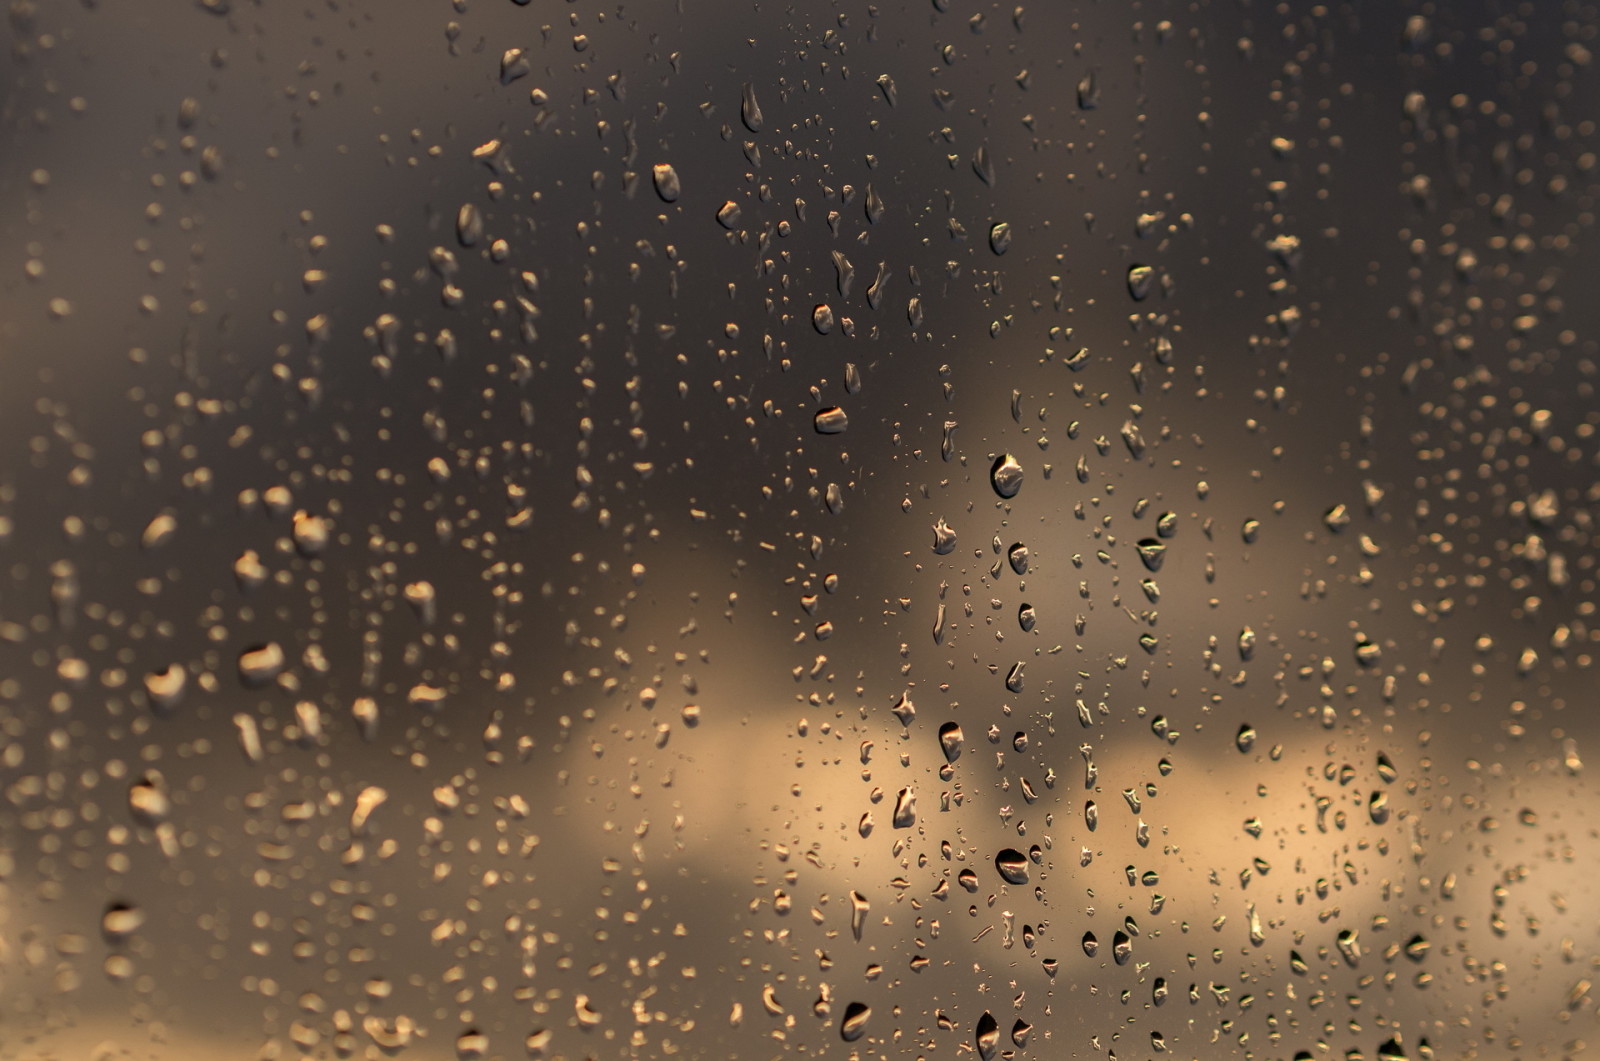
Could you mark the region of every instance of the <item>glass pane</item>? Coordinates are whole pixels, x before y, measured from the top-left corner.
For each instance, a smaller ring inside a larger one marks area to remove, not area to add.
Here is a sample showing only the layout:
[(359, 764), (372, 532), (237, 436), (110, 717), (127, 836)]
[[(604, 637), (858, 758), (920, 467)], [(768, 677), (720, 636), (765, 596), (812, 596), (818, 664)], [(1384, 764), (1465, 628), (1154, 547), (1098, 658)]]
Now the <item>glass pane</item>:
[(1598, 1039), (1593, 811), (1596, 467), (1596, 7), (1590, 3), (658, 3), (14, 0), (0, 132), (0, 1058), (525, 1058), (1558, 1058)]

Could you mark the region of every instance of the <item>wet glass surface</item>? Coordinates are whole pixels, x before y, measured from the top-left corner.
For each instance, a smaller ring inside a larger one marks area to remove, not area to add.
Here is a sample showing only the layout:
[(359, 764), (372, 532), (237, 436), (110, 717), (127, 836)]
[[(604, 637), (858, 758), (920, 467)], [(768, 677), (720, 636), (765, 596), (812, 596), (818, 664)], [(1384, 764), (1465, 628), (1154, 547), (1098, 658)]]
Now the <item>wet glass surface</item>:
[(1311, 1058), (1563, 1058), (1599, 1039), (1595, 747), (1597, 331), (1595, 5), (1586, 3), (615, 3), (14, 0), (0, 98), (0, 1049), (3, 1058)]

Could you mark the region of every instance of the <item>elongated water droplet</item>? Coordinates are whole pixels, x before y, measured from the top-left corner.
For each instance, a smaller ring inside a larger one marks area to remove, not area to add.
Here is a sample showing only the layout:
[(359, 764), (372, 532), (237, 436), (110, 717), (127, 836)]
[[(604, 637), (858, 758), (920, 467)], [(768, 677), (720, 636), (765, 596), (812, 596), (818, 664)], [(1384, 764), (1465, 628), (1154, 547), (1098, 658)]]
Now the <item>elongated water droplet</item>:
[(998, 1024), (992, 1013), (985, 1011), (977, 1021), (975, 1027), (975, 1043), (982, 1061), (992, 1061), (998, 1051), (1000, 1034)]
[(760, 106), (758, 102), (753, 84), (746, 82), (742, 88), (741, 111), (741, 118), (747, 129), (753, 132), (760, 132), (764, 124), (764, 120)]
[(957, 539), (956, 533), (941, 517), (933, 527), (933, 541), (932, 550), (939, 555), (947, 555), (955, 550)]
[(1096, 109), (1100, 102), (1100, 91), (1095, 73), (1091, 70), (1081, 78), (1077, 86), (1077, 98), (1079, 109), (1088, 110)]
[(841, 1038), (847, 1042), (857, 1041), (864, 1035), (871, 1016), (871, 1008), (864, 1003), (858, 1001), (847, 1004), (840, 1026)]
[(866, 919), (870, 911), (870, 903), (868, 899), (857, 891), (853, 890), (850, 895), (851, 909), (851, 928), (853, 936), (858, 942), (863, 936)]
[(941, 725), (938, 732), (938, 738), (942, 752), (947, 762), (953, 763), (961, 756), (964, 740), (964, 734), (960, 725), (952, 720)]
[(901, 789), (897, 795), (895, 806), (893, 812), (892, 824), (894, 828), (910, 828), (916, 824), (916, 798), (914, 790), (908, 787)]

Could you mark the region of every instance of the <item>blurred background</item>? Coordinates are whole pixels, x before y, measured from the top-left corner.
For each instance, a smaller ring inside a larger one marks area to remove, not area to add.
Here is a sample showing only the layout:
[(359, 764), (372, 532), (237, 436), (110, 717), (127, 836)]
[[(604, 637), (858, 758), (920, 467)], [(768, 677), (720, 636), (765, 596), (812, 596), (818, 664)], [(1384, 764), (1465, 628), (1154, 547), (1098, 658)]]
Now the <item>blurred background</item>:
[(0, 1058), (1273, 1058), (1567, 1058), (1596, 1041), (1600, 952), (1594, 680), (1597, 478), (1596, 5), (1585, 3), (836, 3), (332, 2), (12, 0), (0, 102)]

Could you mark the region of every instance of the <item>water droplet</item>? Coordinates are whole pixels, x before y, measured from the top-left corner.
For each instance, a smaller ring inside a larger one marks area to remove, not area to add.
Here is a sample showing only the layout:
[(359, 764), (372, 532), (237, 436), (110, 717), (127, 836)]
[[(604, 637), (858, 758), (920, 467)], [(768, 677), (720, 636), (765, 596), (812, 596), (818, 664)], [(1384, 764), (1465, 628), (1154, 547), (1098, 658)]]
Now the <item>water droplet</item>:
[(239, 655), (237, 664), (240, 677), (247, 686), (258, 687), (269, 683), (281, 673), (287, 662), (285, 654), (279, 644), (274, 641), (245, 650)]
[(145, 921), (145, 914), (137, 908), (126, 904), (116, 903), (108, 907), (102, 915), (101, 932), (107, 942), (116, 943), (126, 939), (139, 929)]
[(910, 828), (916, 824), (916, 798), (914, 790), (910, 788), (902, 788), (897, 795), (892, 820), (893, 828)]
[(481, 211), (475, 204), (467, 203), (459, 207), (456, 222), (457, 241), (464, 247), (471, 247), (480, 242), (484, 234), (484, 223)]
[(523, 49), (513, 48), (505, 51), (501, 57), (500, 68), (500, 84), (507, 85), (531, 72), (531, 66)]
[(985, 184), (992, 187), (995, 183), (996, 177), (995, 168), (985, 145), (980, 145), (973, 159), (972, 164), (974, 172)]
[(741, 112), (741, 118), (747, 129), (753, 132), (760, 132), (764, 124), (764, 119), (758, 102), (753, 84), (747, 81), (742, 87)]
[(866, 188), (864, 200), (864, 212), (869, 224), (876, 224), (882, 217), (886, 209), (885, 205), (875, 188), (874, 184), (869, 183)]
[(292, 526), (292, 536), (297, 551), (303, 556), (315, 556), (324, 551), (330, 540), (331, 532), (329, 522), (320, 516), (302, 510), (295, 513)]
[(182, 697), (187, 683), (187, 672), (181, 664), (173, 663), (161, 671), (147, 674), (144, 679), (145, 691), (155, 709), (163, 712), (169, 710), (177, 704)]
[(995, 459), (990, 472), (991, 484), (996, 494), (1003, 499), (1010, 499), (1016, 496), (1022, 485), (1024, 474), (1022, 467), (1015, 457), (1008, 453), (1003, 453)]
[[(1014, 1023), (1010, 1033), (1011, 1040), (1018, 1049), (1025, 1048), (1032, 1029), (1030, 1024), (1019, 1018)], [(1025, 926), (1024, 931), (1025, 941), (1030, 940), (1033, 935), (1032, 929)]]
[(461, 1061), (476, 1061), (484, 1056), (489, 1050), (489, 1041), (488, 1036), (474, 1029), (468, 1029), (457, 1037), (455, 1047), (457, 1058)]
[(1241, 752), (1248, 752), (1256, 741), (1257, 734), (1253, 727), (1248, 724), (1243, 724), (1237, 732), (1235, 740), (1236, 745)]
[(819, 334), (826, 335), (832, 331), (835, 325), (835, 316), (831, 307), (826, 302), (815, 306), (812, 316), (812, 322), (815, 329)]
[(938, 737), (942, 752), (947, 762), (953, 763), (961, 756), (964, 740), (964, 734), (960, 725), (952, 720), (941, 725), (938, 732)]
[(903, 726), (908, 726), (915, 717), (916, 711), (915, 706), (908, 692), (901, 694), (891, 709), (893, 713)]
[(1380, 1045), (1377, 1051), (1378, 1061), (1409, 1061), (1408, 1056), (1397, 1038), (1390, 1038)]
[(679, 177), (675, 169), (670, 163), (654, 164), (652, 173), (654, 186), (658, 195), (664, 202), (671, 203), (677, 201), (681, 193), (681, 186)]
[(147, 827), (154, 827), (166, 821), (172, 810), (171, 802), (160, 779), (152, 775), (148, 775), (129, 787), (127, 798), (129, 811), (136, 822)]
[(992, 252), (997, 255), (1004, 255), (1010, 247), (1012, 240), (1012, 233), (1011, 226), (1006, 222), (997, 222), (991, 226), (989, 234), (989, 241)]
[(863, 937), (866, 919), (870, 911), (870, 901), (857, 891), (852, 890), (850, 895), (851, 909), (851, 928), (854, 939), (860, 941)]
[(1030, 559), (1030, 552), (1027, 546), (1017, 542), (1008, 548), (1007, 555), (1008, 561), (1013, 571), (1018, 575), (1026, 575), (1029, 569)]
[(1019, 606), (1018, 615), (1019, 625), (1024, 632), (1029, 632), (1033, 630), (1036, 623), (1036, 613), (1032, 605), (1025, 602)]
[(1095, 72), (1090, 71), (1081, 78), (1077, 85), (1077, 98), (1079, 109), (1088, 110), (1096, 109), (1099, 105), (1101, 96)]
[(814, 418), (814, 428), (818, 434), (831, 435), (843, 433), (848, 425), (848, 417), (843, 409), (833, 406), (818, 411)]
[(1148, 297), (1154, 280), (1154, 271), (1151, 266), (1140, 264), (1136, 264), (1129, 267), (1127, 274), (1127, 287), (1132, 298), (1136, 301), (1142, 301)]
[(716, 219), (722, 227), (730, 231), (737, 227), (741, 216), (741, 210), (738, 204), (732, 200), (726, 200), (716, 213)]
[(151, 520), (141, 535), (141, 547), (147, 551), (159, 548), (170, 542), (177, 532), (178, 526), (177, 519), (172, 514), (163, 513)]
[(871, 1016), (871, 1010), (869, 1006), (858, 1001), (849, 1003), (844, 1012), (840, 1027), (841, 1036), (845, 1042), (853, 1042), (861, 1038), (865, 1034), (866, 1028)]
[(932, 550), (939, 555), (948, 555), (955, 549), (957, 540), (956, 532), (950, 528), (944, 519), (940, 518), (933, 527), (933, 541)]
[(1007, 848), (1000, 851), (995, 858), (996, 867), (1001, 877), (1008, 883), (1014, 885), (1026, 885), (1029, 880), (1029, 866), (1027, 857), (1021, 852), (1012, 848)]
[(1119, 965), (1126, 964), (1131, 956), (1132, 949), (1131, 938), (1124, 932), (1119, 930), (1114, 933), (1112, 951), (1115, 962)]
[(1136, 550), (1144, 567), (1152, 573), (1160, 571), (1166, 550), (1166, 545), (1154, 538), (1145, 538), (1137, 542)]
[(985, 1011), (977, 1021), (975, 1027), (975, 1043), (982, 1061), (992, 1061), (998, 1051), (1000, 1034), (997, 1021), (990, 1011)]
[(1019, 661), (1010, 668), (1005, 679), (1005, 686), (1011, 693), (1021, 693), (1024, 688), (1024, 672), (1026, 664)]

